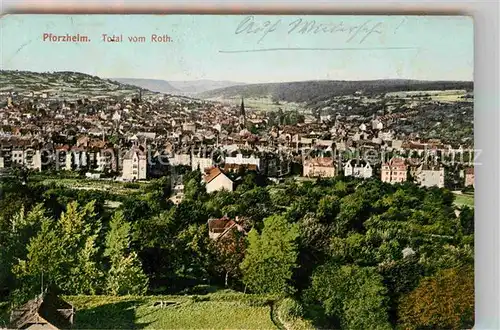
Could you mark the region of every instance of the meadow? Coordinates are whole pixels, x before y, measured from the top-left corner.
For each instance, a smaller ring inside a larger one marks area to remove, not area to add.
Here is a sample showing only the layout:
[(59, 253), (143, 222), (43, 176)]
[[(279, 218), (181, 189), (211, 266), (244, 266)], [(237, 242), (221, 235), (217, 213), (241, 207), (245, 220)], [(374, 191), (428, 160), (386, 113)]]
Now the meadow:
[[(73, 329), (211, 329), (280, 329), (272, 320), (271, 311), (272, 300), (265, 296), (236, 294), (219, 294), (218, 293), (200, 296), (126, 296), (122, 297), (100, 296), (73, 296), (65, 297), (66, 300), (74, 305), (77, 311)], [(163, 307), (159, 304), (163, 302)]]
[(455, 194), (455, 205), (459, 206), (463, 206), (474, 207), (474, 194), (466, 193), (464, 194)]

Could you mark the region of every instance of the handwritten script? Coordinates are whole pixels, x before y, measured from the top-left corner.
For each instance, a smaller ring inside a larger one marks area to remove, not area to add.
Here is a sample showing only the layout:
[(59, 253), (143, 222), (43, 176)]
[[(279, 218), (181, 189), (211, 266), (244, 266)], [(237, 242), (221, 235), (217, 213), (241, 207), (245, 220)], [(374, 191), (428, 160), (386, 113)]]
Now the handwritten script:
[(283, 19), (258, 21), (252, 16), (247, 16), (236, 26), (235, 34), (240, 35), (254, 35), (259, 37), (257, 43), (262, 42), (270, 33), (284, 32), (290, 35), (309, 35), (332, 34), (344, 34), (346, 43), (356, 43), (361, 44), (374, 35), (379, 35), (385, 32), (386, 27), (382, 21), (375, 21), (368, 19), (360, 24), (349, 24), (342, 21), (338, 22), (320, 22), (314, 19), (308, 19), (298, 18), (288, 23), (283, 21)]

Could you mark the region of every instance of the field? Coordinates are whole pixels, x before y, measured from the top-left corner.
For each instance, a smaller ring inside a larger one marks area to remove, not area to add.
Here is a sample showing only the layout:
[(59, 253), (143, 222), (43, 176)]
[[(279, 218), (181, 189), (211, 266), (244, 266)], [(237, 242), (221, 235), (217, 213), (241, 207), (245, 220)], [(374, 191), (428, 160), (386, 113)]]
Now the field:
[(464, 205), (470, 207), (474, 207), (474, 194), (471, 194), (468, 193), (464, 194), (455, 194), (455, 205), (459, 206), (463, 206)]
[(55, 177), (51, 178), (44, 178), (40, 180), (40, 182), (47, 185), (54, 184), (66, 188), (81, 190), (96, 190), (112, 192), (114, 194), (123, 195), (127, 195), (141, 192), (140, 191), (140, 188), (148, 184), (148, 182), (137, 182), (133, 183), (129, 182), (123, 182), (108, 180), (78, 179), (80, 178), (60, 178)]
[[(466, 101), (466, 99), (460, 98), (467, 94), (467, 90), (444, 90), (442, 91), (417, 91), (399, 92), (395, 92), (387, 93), (387, 96), (397, 96), (401, 98), (411, 99), (412, 96), (417, 97), (425, 95), (429, 95), (433, 101), (448, 102)], [(473, 101), (470, 98), (469, 101)]]
[[(158, 296), (136, 297), (81, 296), (64, 298), (74, 305), (77, 311), (75, 319), (74, 329), (208, 329), (279, 329), (274, 323), (271, 317), (270, 300), (264, 296), (235, 294), (221, 294), (216, 293), (202, 296)], [(159, 305), (162, 300), (165, 304), (164, 308)]]
[[(280, 107), (283, 111), (304, 110), (298, 103), (280, 101), (279, 104), (273, 102), (270, 96), (266, 97), (258, 98), (244, 98), (244, 102), (245, 108), (259, 112), (277, 111)], [(241, 104), (241, 97), (234, 97), (232, 98), (227, 98), (221, 99), (222, 98), (217, 98), (211, 99), (227, 104), (237, 106)]]

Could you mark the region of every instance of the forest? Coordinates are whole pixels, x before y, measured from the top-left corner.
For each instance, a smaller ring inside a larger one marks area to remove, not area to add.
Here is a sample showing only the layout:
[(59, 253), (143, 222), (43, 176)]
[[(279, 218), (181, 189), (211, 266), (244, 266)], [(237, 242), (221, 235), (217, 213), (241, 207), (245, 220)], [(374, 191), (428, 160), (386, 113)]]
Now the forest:
[[(34, 297), (43, 285), (66, 295), (135, 295), (180, 294), (209, 287), (228, 288), (248, 294), (270, 294), (287, 298), (289, 312), (309, 320), (318, 328), (365, 329), (463, 329), (474, 325), (474, 210), (463, 205), (459, 210), (454, 204), (454, 195), (447, 189), (418, 187), (410, 182), (392, 185), (374, 179), (364, 180), (343, 177), (300, 182), (291, 179), (275, 185), (255, 173), (246, 173), (234, 192), (223, 191), (207, 194), (199, 171), (184, 174), (185, 197), (177, 206), (170, 201), (171, 185), (169, 175), (140, 186), (140, 194), (116, 195), (112, 191), (80, 190), (44, 183), (29, 176), (23, 180), (14, 177), (2, 180), (0, 206), (0, 302), (7, 301), (14, 306)], [(207, 220), (224, 216), (238, 220), (245, 231), (236, 231), (223, 240), (209, 239)], [(118, 208), (109, 208), (108, 200), (120, 201)]]
[(313, 103), (325, 100), (335, 96), (347, 95), (351, 95), (357, 91), (362, 90), (367, 94), (377, 94), (401, 91), (416, 91), (437, 90), (464, 89), (471, 92), (473, 88), (473, 83), (464, 81), (425, 81), (398, 79), (392, 80), (341, 81), (339, 80), (325, 80), (273, 83), (253, 84), (240, 85), (212, 90), (198, 94), (199, 97), (204, 98), (223, 97), (227, 98), (231, 97), (240, 96), (247, 98), (255, 98), (271, 96), (274, 99), (287, 102), (304, 102)]

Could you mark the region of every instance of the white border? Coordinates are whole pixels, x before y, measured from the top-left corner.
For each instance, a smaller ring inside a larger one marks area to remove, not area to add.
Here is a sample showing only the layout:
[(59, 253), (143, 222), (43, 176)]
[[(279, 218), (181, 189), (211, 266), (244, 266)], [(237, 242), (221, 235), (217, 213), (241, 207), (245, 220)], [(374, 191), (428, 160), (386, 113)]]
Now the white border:
[(499, 139), (500, 110), (499, 61), (499, 1), (434, 1), (430, 0), (418, 1), (338, 1), (248, 1), (244, 2), (226, 1), (139, 1), (117, 0), (67, 1), (30, 1), (1, 0), (0, 5), (1, 14), (18, 12), (59, 13), (181, 13), (239, 13), (243, 12), (266, 13), (289, 13), (304, 14), (309, 13), (366, 14), (461, 14), (473, 16), (475, 23), (475, 66), (474, 70), (475, 108), (475, 148), (482, 150), (475, 173), (477, 188), (475, 194), (475, 316), (476, 322), (475, 329), (500, 329), (500, 261), (499, 244), (500, 184)]

